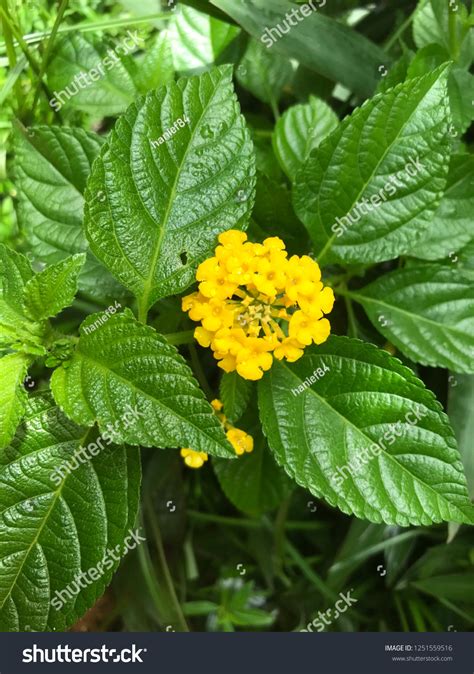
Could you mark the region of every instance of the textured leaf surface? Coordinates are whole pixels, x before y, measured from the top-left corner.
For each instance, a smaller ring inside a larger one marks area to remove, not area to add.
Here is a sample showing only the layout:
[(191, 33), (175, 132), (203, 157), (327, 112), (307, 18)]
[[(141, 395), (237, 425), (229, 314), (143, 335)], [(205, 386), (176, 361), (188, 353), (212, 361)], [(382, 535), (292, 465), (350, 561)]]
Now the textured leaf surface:
[[(292, 365), (276, 363), (260, 383), (259, 401), (262, 424), (277, 461), (299, 484), (343, 511), (372, 521), (405, 526), (443, 521), (472, 522), (474, 512), (468, 497), (466, 481), (455, 439), (447, 417), (432, 394), (412, 372), (386, 352), (368, 344), (342, 337), (331, 337), (324, 345), (306, 351), (304, 356)], [(293, 393), (315, 370), (329, 367), (329, 371), (299, 395)], [(408, 423), (414, 420), (417, 411), (418, 423)]]
[(422, 264), (417, 266), (395, 271), (385, 275), (360, 291), (349, 294), (363, 305), (372, 323), (405, 355), (415, 361), (426, 365), (447, 367), (459, 372), (474, 373), (474, 286), (457, 273), (455, 269), (435, 264)]
[[(280, 39), (273, 33), (277, 40), (274, 44), (269, 46), (269, 51), (280, 53), (297, 61), (334, 81), (339, 81), (353, 91), (363, 96), (369, 96), (375, 88), (379, 77), (379, 65), (387, 62), (387, 56), (380, 48), (360, 34), (335, 20), (325, 16), (318, 12), (314, 12), (308, 16), (291, 27), (287, 19), (287, 13), (294, 11), (296, 5), (286, 0), (274, 0), (270, 3), (266, 0), (211, 0), (212, 4), (227, 13), (249, 33), (268, 47), (270, 38), (265, 30), (280, 25), (285, 33)], [(323, 2), (314, 4), (317, 8)]]
[(190, 7), (180, 5), (179, 10), (175, 14), (170, 24), (170, 38), (172, 47), (173, 59), (176, 70), (183, 72), (196, 71), (201, 71), (212, 65), (223, 51), (240, 32), (239, 28), (217, 19)]
[(231, 502), (240, 510), (251, 515), (259, 515), (276, 508), (292, 489), (292, 483), (286, 474), (276, 463), (264, 440), (260, 438), (251, 453), (243, 455), (234, 461), (230, 461), (222, 459), (213, 459), (213, 466), (222, 489)]
[(27, 282), (24, 292), (24, 304), (27, 312), (31, 318), (38, 321), (56, 316), (63, 309), (71, 305), (76, 294), (78, 277), (85, 260), (85, 254), (78, 254), (68, 258), (43, 270)]
[(280, 165), (291, 180), (295, 178), (297, 172), (308, 158), (312, 150), (317, 147), (326, 136), (337, 126), (339, 121), (337, 116), (325, 102), (311, 95), (308, 103), (295, 105), (290, 108), (281, 116), (276, 125), (273, 137), (273, 146)]
[(249, 44), (242, 60), (236, 72), (237, 78), (240, 84), (257, 98), (275, 107), (282, 94), (284, 87), (291, 81), (293, 74), (293, 68), (289, 59), (277, 53), (271, 53), (256, 40), (250, 40)]
[[(34, 395), (29, 402), (25, 418), (10, 446), (0, 453), (0, 630), (5, 631), (41, 631), (66, 630), (90, 608), (103, 593), (119, 563), (108, 556), (112, 563), (110, 569), (104, 567), (98, 578), (82, 589), (77, 588), (79, 574), (97, 567), (109, 550), (119, 546), (115, 554), (122, 554), (124, 537), (135, 528), (140, 484), (139, 450), (118, 446), (106, 447), (94, 458), (81, 464), (56, 485), (51, 476), (56, 469), (71, 458), (74, 452), (94, 439), (94, 431), (76, 426), (63, 415), (48, 396)], [(71, 583), (71, 598), (63, 593), (66, 604), (59, 611), (50, 602)]]
[(441, 201), (421, 242), (411, 250), (411, 254), (422, 259), (431, 260), (442, 259), (457, 251), (474, 238), (474, 156), (466, 153), (461, 155), (453, 155), (451, 159), (446, 190)]
[[(99, 37), (78, 31), (58, 39), (55, 43), (48, 68), (48, 83), (56, 98), (65, 108), (84, 111), (96, 117), (100, 117), (117, 114), (124, 111), (136, 96), (136, 89), (133, 79), (133, 67), (130, 63), (131, 57), (124, 54), (130, 45), (130, 52), (136, 51), (137, 47), (129, 36), (113, 41), (106, 36)], [(86, 77), (81, 77), (81, 73), (85, 73)], [(57, 95), (64, 91), (62, 96)]]
[[(220, 456), (233, 456), (234, 453), (226, 439), (221, 425), (193, 377), (191, 371), (176, 349), (150, 327), (138, 323), (128, 309), (121, 313), (113, 315), (102, 325), (93, 326), (99, 314), (92, 315), (81, 325), (81, 336), (72, 359), (53, 373), (51, 387), (56, 401), (69, 417), (78, 423), (90, 425), (97, 421), (102, 432), (113, 426), (114, 440), (150, 447), (188, 447)], [(126, 415), (130, 408), (136, 410), (136, 415)]]
[[(139, 298), (142, 306), (148, 308), (159, 298), (182, 291), (193, 282), (197, 263), (211, 252), (221, 231), (245, 226), (253, 203), (254, 177), (254, 159), (253, 148), (232, 87), (232, 69), (227, 66), (198, 77), (184, 78), (149, 94), (132, 106), (118, 122), (94, 167), (87, 189), (85, 227), (93, 252), (123, 284)], [(158, 140), (184, 115), (190, 120), (168, 140), (158, 145)], [(93, 195), (101, 190), (105, 195), (104, 201), (93, 200)]]
[(0, 449), (9, 444), (23, 415), (25, 409), (27, 398), (27, 392), (23, 385), (30, 359), (24, 353), (11, 353), (0, 358)]
[(447, 69), (443, 67), (426, 76), (412, 79), (367, 102), (344, 121), (318, 148), (297, 175), (294, 190), (295, 210), (310, 232), (317, 254), (331, 252), (334, 258), (348, 262), (376, 262), (392, 259), (409, 250), (426, 230), (444, 189), (449, 162), (447, 91)]
[(242, 378), (235, 371), (230, 373), (224, 373), (220, 382), (220, 398), (224, 406), (224, 413), (231, 423), (235, 423), (240, 418), (247, 408), (252, 390), (252, 386), (251, 382)]

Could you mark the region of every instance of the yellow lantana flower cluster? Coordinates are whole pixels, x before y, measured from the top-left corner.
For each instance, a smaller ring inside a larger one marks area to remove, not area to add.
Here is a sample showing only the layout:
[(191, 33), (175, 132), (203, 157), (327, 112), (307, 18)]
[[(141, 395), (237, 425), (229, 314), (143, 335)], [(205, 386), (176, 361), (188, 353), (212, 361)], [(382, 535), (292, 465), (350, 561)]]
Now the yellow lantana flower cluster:
[(195, 337), (201, 346), (211, 348), (220, 367), (226, 372), (237, 371), (244, 379), (259, 380), (272, 365), (273, 357), (294, 362), (303, 355), (304, 347), (313, 343), (322, 344), (330, 335), (330, 322), (323, 316), (333, 310), (334, 296), (332, 288), (323, 287), (319, 265), (307, 255), (288, 257), (284, 242), (278, 237), (267, 238), (261, 243), (248, 242), (246, 233), (231, 229), (221, 235), (214, 256), (204, 261), (198, 268), (196, 277), (199, 282), (199, 290), (183, 298), (182, 307), (193, 321), (202, 323), (195, 330)]
[[(243, 430), (233, 427), (222, 412), (223, 404), (220, 400), (216, 399), (210, 403), (226, 431), (226, 435), (230, 443), (238, 456), (252, 452), (254, 447), (253, 438)], [(180, 453), (183, 458), (185, 463), (188, 467), (196, 469), (201, 468), (208, 459), (208, 454), (205, 452), (200, 452), (187, 448), (183, 448)]]

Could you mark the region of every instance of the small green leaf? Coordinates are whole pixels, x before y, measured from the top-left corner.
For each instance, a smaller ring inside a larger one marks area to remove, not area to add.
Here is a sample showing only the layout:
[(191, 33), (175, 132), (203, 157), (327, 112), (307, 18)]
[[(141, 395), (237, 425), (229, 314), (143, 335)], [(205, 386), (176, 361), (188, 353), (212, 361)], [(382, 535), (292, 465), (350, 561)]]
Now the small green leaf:
[(236, 371), (224, 374), (221, 379), (220, 386), (220, 398), (223, 404), (224, 408), (223, 412), (230, 422), (234, 423), (238, 421), (247, 408), (252, 390), (252, 386), (251, 382), (241, 377)]
[(292, 489), (292, 483), (285, 473), (276, 463), (264, 440), (258, 439), (252, 452), (241, 456), (236, 461), (230, 461), (223, 459), (213, 459), (213, 466), (222, 489), (230, 501), (240, 510), (253, 516), (257, 516), (276, 508)]
[[(140, 457), (137, 449), (95, 443), (95, 451), (100, 450), (94, 458), (78, 451), (95, 440), (95, 431), (76, 426), (63, 415), (47, 394), (34, 395), (28, 403), (25, 419), (11, 445), (0, 453), (0, 507), (2, 514), (0, 525), (0, 631), (64, 631), (76, 622), (103, 594), (124, 552), (124, 540), (135, 528), (140, 485)], [(54, 472), (69, 462), (75, 470)], [(97, 570), (97, 577), (91, 576), (91, 570)], [(60, 597), (65, 603), (61, 608)]]
[(137, 322), (127, 308), (123, 313), (113, 315), (104, 322), (102, 314), (93, 314), (81, 325), (81, 335), (72, 359), (52, 373), (51, 386), (56, 401), (69, 417), (77, 423), (91, 425), (97, 421), (102, 432), (108, 432), (118, 441), (148, 447), (188, 447), (214, 455), (228, 457), (235, 455), (226, 438), (221, 425), (192, 375), (191, 371), (176, 349), (150, 327)]
[(32, 354), (40, 354), (44, 352), (41, 341), (45, 331), (45, 326), (32, 321), (24, 314), (23, 295), (25, 286), (33, 276), (33, 272), (27, 258), (0, 243), (0, 348), (7, 347), (23, 350)]
[(308, 103), (293, 106), (286, 111), (277, 122), (273, 136), (273, 145), (275, 153), (282, 168), (290, 179), (294, 180), (297, 172), (308, 158), (312, 150), (317, 147), (321, 142), (339, 123), (338, 117), (324, 101), (311, 95)]
[[(260, 414), (264, 431), (277, 461), (296, 482), (343, 511), (371, 521), (404, 526), (445, 521), (473, 523), (474, 509), (469, 500), (465, 476), (454, 436), (447, 417), (433, 395), (411, 371), (386, 352), (366, 343), (343, 337), (331, 337), (325, 344), (306, 350), (304, 356), (293, 364), (275, 363), (259, 384)], [(309, 379), (318, 368), (328, 370), (313, 383)]]
[(363, 305), (371, 321), (404, 355), (421, 364), (451, 368), (457, 372), (474, 373), (474, 286), (452, 269), (438, 264), (421, 264), (384, 275), (363, 289), (348, 294)]
[(365, 263), (389, 260), (409, 251), (427, 229), (445, 186), (449, 160), (450, 143), (448, 135), (447, 68), (443, 66), (426, 76), (409, 80), (367, 102), (342, 122), (311, 156), (297, 175), (294, 187), (294, 201), (297, 214), (308, 229), (320, 259), (330, 251), (333, 258), (344, 262)]
[(174, 80), (174, 76), (173, 53), (169, 33), (167, 30), (163, 30), (154, 37), (151, 45), (147, 46), (144, 55), (137, 65), (137, 71), (134, 77), (135, 82), (140, 92), (145, 93), (150, 90), (167, 84)]
[(65, 308), (71, 305), (76, 294), (78, 277), (85, 261), (85, 254), (79, 254), (70, 257), (54, 265), (48, 267), (28, 281), (24, 290), (24, 305), (27, 313), (33, 320), (40, 321), (56, 315)]
[[(160, 298), (181, 292), (193, 282), (197, 264), (209, 255), (215, 245), (217, 235), (224, 230), (245, 227), (253, 204), (255, 161), (252, 144), (233, 91), (231, 67), (226, 66), (197, 77), (185, 78), (149, 93), (146, 98), (138, 100), (117, 123), (93, 168), (86, 195), (85, 227), (92, 251), (119, 280), (136, 295), (145, 311)], [(98, 192), (104, 192), (104, 201), (93, 199)]]
[[(434, 214), (428, 229), (422, 239), (410, 252), (413, 256), (427, 260), (433, 260), (446, 258), (466, 245), (474, 238), (474, 222), (472, 216), (474, 209), (474, 156), (470, 154), (462, 154), (458, 155), (452, 155), (450, 165), (446, 189), (438, 208)], [(451, 262), (455, 262), (454, 255), (450, 256)]]
[(289, 59), (278, 54), (271, 54), (256, 40), (250, 40), (247, 49), (241, 62), (236, 71), (237, 78), (240, 84), (260, 100), (271, 105), (275, 108), (285, 86), (291, 81), (293, 74), (293, 68)]
[(199, 72), (210, 67), (229, 44), (236, 38), (240, 31), (238, 27), (226, 23), (190, 7), (180, 5), (180, 11), (176, 13), (170, 24), (170, 38), (172, 47), (173, 59), (176, 70), (185, 73), (192, 71)]
[(76, 31), (60, 38), (55, 43), (47, 71), (49, 88), (55, 94), (49, 103), (55, 110), (63, 108), (84, 111), (97, 118), (123, 112), (136, 96), (136, 89), (133, 79), (133, 68), (129, 54), (136, 50), (142, 44), (138, 31), (128, 31), (128, 35), (114, 41), (105, 36), (100, 37)]
[(11, 353), (0, 358), (0, 370), (1, 374), (0, 389), (0, 450), (9, 444), (23, 416), (25, 410), (27, 399), (27, 393), (23, 383), (27, 373), (27, 369), (31, 359), (23, 353)]
[[(445, 0), (420, 0), (413, 21), (413, 35), (415, 43), (419, 49), (431, 44), (441, 45), (450, 55), (453, 60), (459, 59), (460, 64), (469, 67), (473, 57), (473, 41), (472, 31), (468, 30), (467, 10), (463, 2), (457, 2), (455, 6)], [(450, 17), (453, 22), (454, 28), (452, 31), (450, 24)]]

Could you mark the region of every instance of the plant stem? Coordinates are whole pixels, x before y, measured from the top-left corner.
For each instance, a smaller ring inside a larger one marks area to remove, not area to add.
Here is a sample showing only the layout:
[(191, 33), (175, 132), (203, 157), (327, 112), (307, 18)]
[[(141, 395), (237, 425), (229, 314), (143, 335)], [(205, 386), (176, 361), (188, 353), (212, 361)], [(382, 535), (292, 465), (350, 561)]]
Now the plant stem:
[(402, 23), (398, 28), (387, 40), (384, 46), (384, 51), (389, 51), (395, 43), (403, 34), (412, 22), (416, 13), (426, 4), (427, 0), (421, 0), (421, 1), (409, 16)]
[[(8, 58), (10, 69), (13, 70), (16, 64), (16, 56), (12, 38), (12, 33), (10, 29), (9, 21), (8, 0), (0, 0), (0, 6), (3, 10), (2, 15), (2, 24), (6, 50)], [(21, 83), (17, 80), (14, 85), (18, 108), (21, 108), (22, 98)]]
[(275, 521), (274, 530), (274, 553), (276, 573), (281, 573), (283, 566), (283, 557), (286, 537), (285, 536), (285, 529), (291, 497), (291, 493), (290, 496), (283, 501), (279, 507)]
[(191, 361), (195, 375), (208, 400), (212, 400), (214, 396), (213, 392), (208, 382), (200, 361), (194, 344), (189, 344), (189, 350), (191, 358)]
[(145, 299), (143, 295), (141, 298), (138, 298), (138, 321), (146, 325), (147, 323), (148, 313), (148, 309), (146, 305), (146, 297)]
[(170, 599), (169, 609), (173, 611), (170, 615), (171, 624), (181, 631), (188, 632), (189, 630), (180, 604), (178, 600), (169, 568), (167, 562), (158, 521), (149, 497), (145, 497), (145, 505), (153, 534), (155, 544), (158, 554), (159, 570), (158, 577), (162, 579)]
[[(216, 515), (208, 513), (204, 513), (188, 509), (187, 513), (190, 518), (198, 522), (211, 523), (228, 526), (256, 529), (267, 528), (267, 524), (257, 519), (253, 520), (244, 518), (235, 518)], [(318, 522), (292, 521), (285, 521), (285, 530), (306, 531), (313, 531), (323, 528), (322, 524)]]
[(39, 99), (41, 84), (48, 65), (50, 56), (56, 35), (60, 26), (63, 16), (68, 4), (68, 0), (61, 0), (61, 2), (55, 22), (46, 46), (41, 65), (39, 75), (38, 74), (39, 79), (31, 111), (33, 114)]
[(449, 5), (448, 12), (449, 41), (450, 46), (451, 56), (455, 62), (457, 61), (459, 56), (459, 46), (457, 38), (457, 14), (455, 10), (456, 9)]
[(356, 320), (354, 311), (352, 301), (348, 296), (344, 296), (345, 306), (346, 304), (346, 309), (348, 317), (348, 336), (353, 337), (357, 337), (358, 333)]
[(192, 344), (194, 341), (194, 330), (188, 330), (190, 331), (185, 331), (174, 333), (165, 334), (164, 336), (169, 343), (177, 346), (187, 344)]

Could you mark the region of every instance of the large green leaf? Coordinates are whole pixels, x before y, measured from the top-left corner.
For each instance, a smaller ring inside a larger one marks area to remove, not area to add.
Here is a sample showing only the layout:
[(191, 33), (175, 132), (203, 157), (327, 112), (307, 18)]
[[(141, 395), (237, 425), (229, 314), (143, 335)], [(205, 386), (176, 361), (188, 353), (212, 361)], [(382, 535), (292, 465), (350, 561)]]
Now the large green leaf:
[(23, 385), (30, 359), (25, 353), (11, 353), (0, 358), (0, 449), (9, 444), (24, 413), (27, 399), (27, 392)]
[(229, 24), (189, 7), (180, 4), (179, 10), (175, 14), (170, 24), (170, 37), (175, 68), (180, 72), (201, 71), (212, 65), (228, 45), (236, 38), (240, 31), (238, 27)]
[[(159, 298), (180, 292), (193, 282), (197, 263), (209, 255), (220, 232), (228, 229), (245, 227), (253, 202), (255, 163), (253, 148), (232, 87), (232, 68), (225, 66), (199, 76), (185, 78), (152, 92), (132, 105), (116, 125), (94, 166), (86, 193), (86, 232), (93, 252), (123, 284), (139, 298), (141, 307), (146, 310)], [(163, 134), (186, 116), (189, 121), (181, 128), (176, 125), (174, 135), (165, 141)], [(101, 190), (106, 198), (102, 201), (93, 198)]]
[[(443, 520), (470, 523), (474, 522), (474, 510), (469, 500), (465, 478), (455, 439), (447, 417), (433, 395), (411, 371), (386, 352), (368, 344), (344, 337), (332, 337), (323, 345), (306, 350), (305, 355), (292, 365), (276, 363), (260, 383), (259, 400), (262, 424), (277, 461), (299, 484), (343, 511), (371, 521), (406, 526), (410, 524), (429, 524)], [(306, 381), (318, 368), (323, 372), (325, 366), (328, 370), (313, 383)]]
[(65, 259), (58, 263), (50, 266), (38, 273), (26, 283), (24, 291), (24, 304), (27, 314), (37, 322), (55, 316), (61, 311), (72, 304), (76, 294), (78, 277), (85, 260), (85, 254), (78, 254)]
[(451, 268), (435, 264), (419, 264), (384, 275), (361, 290), (349, 292), (349, 296), (362, 304), (372, 322), (404, 355), (421, 364), (446, 367), (458, 372), (474, 373), (474, 286)]
[(328, 105), (320, 99), (310, 95), (309, 103), (299, 104), (291, 107), (281, 116), (276, 125), (273, 137), (273, 147), (280, 164), (290, 179), (294, 180), (297, 172), (308, 158), (312, 150), (318, 146), (321, 142), (338, 124), (338, 117)]
[(176, 349), (150, 327), (137, 322), (127, 308), (123, 313), (113, 315), (102, 325), (96, 322), (101, 314), (95, 314), (87, 318), (81, 326), (81, 335), (72, 359), (55, 371), (51, 380), (51, 387), (56, 401), (69, 417), (78, 423), (91, 425), (97, 421), (102, 432), (109, 430), (118, 441), (150, 447), (187, 447), (219, 456), (235, 456), (226, 439), (221, 425), (192, 375), (191, 371)]
[(85, 111), (95, 117), (117, 114), (123, 112), (136, 96), (136, 88), (133, 78), (133, 67), (128, 53), (135, 51), (140, 44), (140, 36), (136, 30), (113, 41), (106, 36), (100, 37), (78, 31), (62, 37), (55, 43), (48, 68), (48, 85), (54, 96), (51, 100), (51, 105), (56, 109), (60, 108)]
[(294, 188), (294, 200), (297, 213), (308, 229), (320, 258), (330, 251), (335, 259), (356, 263), (378, 262), (392, 259), (410, 250), (427, 228), (445, 187), (450, 147), (448, 132), (447, 81), (448, 69), (444, 66), (426, 76), (412, 79), (370, 100), (343, 121), (310, 157), (297, 176)]
[[(318, 12), (313, 12), (308, 16), (304, 17), (299, 9), (299, 22), (294, 15), (292, 27), (286, 15), (295, 11), (295, 5), (287, 0), (274, 0), (270, 3), (266, 0), (211, 0), (212, 4), (225, 12), (237, 22), (256, 39), (261, 41), (268, 49), (292, 58), (311, 69), (333, 80), (338, 81), (361, 96), (369, 96), (375, 88), (379, 77), (378, 69), (382, 63), (388, 63), (388, 57), (380, 48), (363, 36), (345, 25)], [(283, 31), (279, 40), (276, 29), (280, 25)], [(270, 33), (278, 40), (271, 45)]]
[(241, 456), (235, 461), (230, 461), (223, 459), (213, 459), (213, 466), (222, 489), (231, 502), (241, 511), (256, 516), (276, 508), (291, 490), (292, 484), (285, 473), (276, 463), (263, 438), (259, 438), (252, 452)]
[(271, 105), (276, 112), (277, 104), (282, 94), (284, 87), (291, 81), (293, 74), (293, 67), (289, 59), (277, 54), (272, 54), (257, 41), (251, 39), (240, 64), (236, 71), (238, 82), (260, 100)]
[[(41, 631), (66, 630), (90, 608), (104, 592), (123, 552), (124, 538), (135, 529), (140, 484), (140, 462), (138, 449), (102, 444), (103, 449), (93, 459), (82, 454), (83, 463), (72, 457), (74, 453), (95, 439), (94, 431), (76, 426), (63, 415), (48, 396), (35, 394), (29, 402), (25, 419), (11, 445), (0, 453), (0, 506), (2, 513), (0, 525), (0, 631)], [(83, 590), (76, 585), (80, 574), (99, 567), (106, 557), (108, 561), (95, 578), (82, 576)], [(79, 467), (61, 478), (54, 471), (69, 460)], [(61, 595), (67, 603), (58, 611), (58, 594), (69, 586), (72, 591)], [(108, 550), (114, 551), (117, 561), (113, 558)]]
[(451, 159), (446, 190), (440, 203), (432, 218), (428, 229), (419, 243), (411, 249), (411, 254), (422, 259), (432, 260), (445, 258), (459, 250), (474, 238), (474, 223), (472, 215), (474, 211), (474, 156), (470, 154), (452, 155)]

